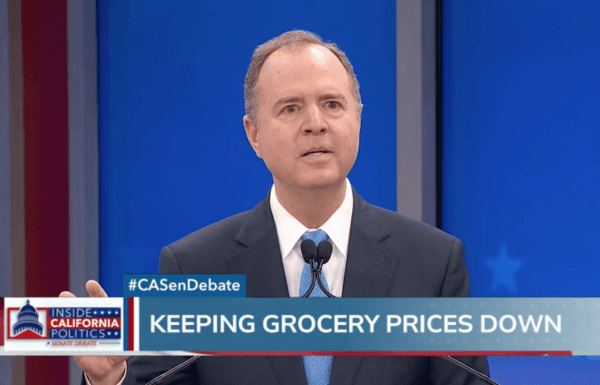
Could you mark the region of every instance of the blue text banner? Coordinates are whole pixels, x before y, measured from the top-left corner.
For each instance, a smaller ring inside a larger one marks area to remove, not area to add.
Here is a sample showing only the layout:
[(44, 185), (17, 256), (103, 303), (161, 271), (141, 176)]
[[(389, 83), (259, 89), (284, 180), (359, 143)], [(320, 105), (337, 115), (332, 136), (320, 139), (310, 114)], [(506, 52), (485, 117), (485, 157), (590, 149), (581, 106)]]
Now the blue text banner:
[(373, 298), (367, 299), (337, 298), (246, 298), (140, 298), (136, 317), (139, 336), (139, 350), (180, 350), (204, 352), (253, 353), (270, 352), (397, 352), (489, 352), (493, 351), (516, 352), (571, 352), (577, 355), (600, 355), (600, 299), (588, 298), (571, 299), (561, 298)]

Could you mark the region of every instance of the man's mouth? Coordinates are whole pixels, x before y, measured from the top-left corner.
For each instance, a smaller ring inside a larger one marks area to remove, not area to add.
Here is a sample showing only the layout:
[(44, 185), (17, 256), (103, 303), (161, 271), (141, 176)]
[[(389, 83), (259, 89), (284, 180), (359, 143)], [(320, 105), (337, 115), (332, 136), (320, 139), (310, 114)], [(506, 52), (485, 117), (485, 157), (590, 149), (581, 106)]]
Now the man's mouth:
[(321, 155), (329, 153), (329, 151), (316, 151), (312, 152), (309, 152), (303, 155), (304, 156), (308, 156)]
[(304, 156), (311, 156), (322, 155), (332, 152), (324, 148), (314, 148), (301, 155)]

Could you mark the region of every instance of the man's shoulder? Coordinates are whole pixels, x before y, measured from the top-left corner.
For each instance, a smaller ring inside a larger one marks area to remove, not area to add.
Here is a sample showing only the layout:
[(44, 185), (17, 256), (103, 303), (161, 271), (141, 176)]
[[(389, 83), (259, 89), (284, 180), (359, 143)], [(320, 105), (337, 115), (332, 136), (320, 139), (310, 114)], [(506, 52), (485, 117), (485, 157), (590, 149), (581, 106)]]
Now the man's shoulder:
[(251, 214), (251, 210), (240, 213), (224, 219), (195, 231), (167, 246), (176, 254), (191, 252), (195, 252), (199, 249), (206, 248), (212, 249), (217, 248), (227, 248), (227, 245), (233, 245), (237, 243), (235, 240), (236, 236), (247, 221)]
[(377, 226), (383, 233), (388, 232), (393, 239), (400, 239), (405, 243), (433, 243), (452, 246), (457, 240), (457, 238), (433, 226), (399, 213), (382, 208), (371, 204), (363, 200), (358, 211), (363, 218), (357, 218), (357, 222), (365, 226)]
[(249, 212), (244, 212), (205, 227), (190, 234), (164, 247), (160, 254), (159, 272), (165, 273), (204, 274), (223, 274), (228, 272), (227, 261), (229, 257), (243, 250), (244, 246), (236, 241), (236, 236), (249, 217)]
[[(453, 296), (468, 296), (469, 290), (468, 273), (465, 265), (463, 244), (458, 239), (434, 227), (409, 217), (374, 206), (368, 205), (361, 210), (366, 219), (358, 220), (363, 223), (361, 230), (385, 248), (388, 258), (389, 266), (397, 266), (395, 277), (389, 292), (391, 296), (424, 297)], [(376, 226), (375, 230), (366, 229), (368, 225)]]
[[(163, 265), (176, 262), (179, 267), (175, 270), (185, 273), (200, 271), (219, 273), (225, 272), (228, 258), (242, 251), (250, 244), (252, 239), (257, 239), (263, 234), (271, 230), (274, 225), (267, 197), (251, 210), (237, 214), (202, 228), (166, 246), (161, 253), (161, 265), (158, 270), (163, 270)], [(170, 267), (167, 271), (174, 271)]]
[[(240, 250), (240, 239), (244, 239), (243, 235), (250, 231), (255, 233), (267, 231), (270, 227), (274, 226), (270, 212), (270, 208), (265, 198), (253, 209), (229, 217), (200, 229), (172, 243), (168, 247), (176, 254), (196, 253), (201, 250), (220, 251), (219, 255), (228, 254)], [(354, 210), (353, 225), (364, 228), (368, 233), (388, 233), (392, 239), (400, 239), (405, 243), (411, 243), (418, 244), (422, 243), (447, 245), (451, 246), (456, 242), (457, 238), (435, 227), (404, 215), (369, 203), (360, 197), (356, 197), (357, 201)]]

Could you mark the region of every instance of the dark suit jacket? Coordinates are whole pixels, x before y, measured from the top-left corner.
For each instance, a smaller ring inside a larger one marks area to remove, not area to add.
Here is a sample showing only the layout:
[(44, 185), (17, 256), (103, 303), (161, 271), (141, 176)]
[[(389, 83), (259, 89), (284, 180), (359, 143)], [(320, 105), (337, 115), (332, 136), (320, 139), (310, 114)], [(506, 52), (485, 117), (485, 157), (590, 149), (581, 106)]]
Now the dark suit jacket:
[[(452, 297), (469, 296), (469, 281), (464, 259), (462, 243), (457, 239), (435, 228), (392, 212), (370, 205), (354, 192), (354, 205), (346, 270), (343, 288), (343, 297)], [(267, 196), (252, 210), (234, 216), (195, 232), (163, 249), (160, 256), (159, 273), (178, 274), (247, 274), (247, 297), (289, 297), (275, 225)], [(436, 384), (473, 385), (484, 384), (465, 372), (438, 358), (418, 357), (333, 357), (331, 385), (370, 384)], [(301, 357), (204, 357), (187, 369), (165, 381), (170, 384), (249, 384), (306, 385), (306, 378)], [(128, 372), (125, 384), (143, 384), (185, 359), (181, 357), (132, 357), (128, 363)], [(463, 357), (462, 361), (483, 372), (488, 373), (487, 360), (483, 357), (475, 358)]]

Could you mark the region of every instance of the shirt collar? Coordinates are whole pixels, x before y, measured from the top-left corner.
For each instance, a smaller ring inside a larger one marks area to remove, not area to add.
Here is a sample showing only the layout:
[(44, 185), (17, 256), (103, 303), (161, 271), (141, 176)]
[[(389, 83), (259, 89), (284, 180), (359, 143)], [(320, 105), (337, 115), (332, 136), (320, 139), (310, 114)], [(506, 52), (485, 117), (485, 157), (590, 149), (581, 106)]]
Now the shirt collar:
[[(283, 259), (287, 257), (295, 246), (300, 238), (308, 229), (288, 212), (278, 201), (276, 193), (275, 187), (273, 185), (270, 196), (270, 204), (276, 227), (279, 241), (281, 254)], [(349, 180), (346, 178), (346, 190), (344, 199), (341, 205), (325, 223), (321, 228), (327, 233), (331, 241), (345, 258), (347, 256), (353, 205), (353, 198), (352, 189)]]

